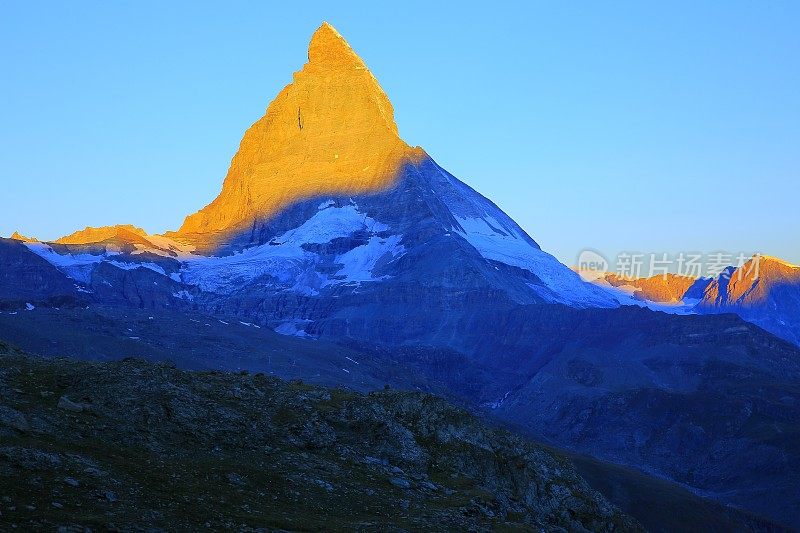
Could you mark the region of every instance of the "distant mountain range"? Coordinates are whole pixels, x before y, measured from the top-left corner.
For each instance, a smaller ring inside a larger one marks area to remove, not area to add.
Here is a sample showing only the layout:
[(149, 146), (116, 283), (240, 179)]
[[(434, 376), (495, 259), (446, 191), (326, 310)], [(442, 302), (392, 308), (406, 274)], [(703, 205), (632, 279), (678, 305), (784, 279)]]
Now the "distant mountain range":
[[(799, 316), (791, 269), (768, 267), (766, 275), (787, 280), (767, 289), (763, 281), (730, 285), (711, 280), (697, 299), (714, 305), (685, 304), (696, 282), (684, 279), (635, 282), (633, 297), (612, 277), (602, 286), (586, 282), (544, 250), (500, 208), (440, 167), (423, 149), (408, 146), (398, 135), (390, 102), (363, 62), (332, 27), (324, 23), (311, 38), (308, 62), (245, 134), (217, 198), (193, 215), (175, 232), (155, 236), (129, 225), (84, 229), (50, 243), (16, 236), (0, 241), (0, 338), (34, 352), (106, 360), (132, 355), (173, 360), (184, 367), (259, 370), (320, 383), (370, 390), (387, 385), (435, 392), (551, 444), (637, 469), (778, 522), (800, 527), (800, 515), (794, 507), (799, 491), (800, 349), (734, 315), (715, 315), (735, 307), (741, 316), (769, 329), (742, 311), (744, 303), (767, 300), (783, 310), (776, 321)], [(665, 314), (647, 309), (645, 300), (690, 314)]]
[(611, 289), (623, 303), (626, 296), (635, 302), (669, 312), (708, 314), (734, 313), (776, 335), (800, 346), (800, 267), (777, 258), (759, 255), (752, 258), (740, 266), (730, 266), (713, 278), (695, 278), (673, 274), (658, 275), (647, 278), (630, 278), (611, 273), (593, 277), (596, 284)]

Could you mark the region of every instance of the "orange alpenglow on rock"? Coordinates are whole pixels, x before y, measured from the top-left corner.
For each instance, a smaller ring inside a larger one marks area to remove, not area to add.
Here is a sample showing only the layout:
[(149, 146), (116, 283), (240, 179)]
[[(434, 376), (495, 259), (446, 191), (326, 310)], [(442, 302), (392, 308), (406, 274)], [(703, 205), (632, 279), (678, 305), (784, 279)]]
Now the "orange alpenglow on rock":
[(424, 153), (420, 148), (412, 148), (399, 137), (391, 103), (374, 77), (340, 34), (329, 23), (323, 23), (312, 36), (308, 52), (308, 61), (268, 107), (266, 114), (247, 130), (233, 159), (219, 196), (203, 209), (187, 217), (179, 231), (168, 235), (184, 240), (204, 242), (250, 224), (256, 218), (266, 217), (299, 200), (325, 194), (350, 194), (376, 192), (390, 187), (395, 181), (403, 164), (420, 160)]
[(636, 288), (635, 295), (650, 301), (662, 303), (675, 303), (680, 302), (687, 291), (697, 280), (698, 278), (668, 273), (647, 278), (630, 278), (612, 273), (607, 273), (603, 279), (610, 285), (614, 287), (630, 286)]
[(752, 258), (743, 265), (732, 270), (728, 279), (715, 279), (706, 290), (704, 299), (710, 304), (718, 305), (747, 307), (756, 306), (768, 299), (772, 291), (783, 286), (800, 285), (800, 267), (774, 257), (761, 255)]
[(32, 237), (28, 237), (21, 234), (17, 231), (15, 231), (10, 237), (10, 239), (19, 241), (24, 242), (39, 242), (38, 239)]
[(88, 227), (53, 241), (58, 244), (71, 244), (75, 245), (101, 242), (112, 239), (128, 242), (141, 242), (146, 243), (147, 234), (143, 229), (130, 225), (113, 225), (115, 226), (96, 227)]

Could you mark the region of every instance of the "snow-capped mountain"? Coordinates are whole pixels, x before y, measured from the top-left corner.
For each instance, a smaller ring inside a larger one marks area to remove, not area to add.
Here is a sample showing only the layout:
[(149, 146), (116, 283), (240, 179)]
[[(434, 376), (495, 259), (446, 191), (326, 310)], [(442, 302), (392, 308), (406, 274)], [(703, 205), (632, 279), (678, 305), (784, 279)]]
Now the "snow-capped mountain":
[[(329, 332), (326, 323), (334, 320), (336, 330), (352, 326), (340, 323), (337, 313), (347, 313), (362, 322), (365, 310), (358, 310), (369, 293), (387, 303), (386, 311), (399, 318), (428, 312), (413, 303), (415, 293), (423, 300), (435, 291), (440, 299), (456, 301), (465, 295), (487, 298), (486, 306), (546, 303), (558, 303), (578, 307), (614, 307), (617, 301), (602, 289), (582, 281), (580, 277), (544, 251), (501, 210), (425, 157), (418, 163), (405, 164), (394, 184), (386, 192), (343, 196), (326, 196), (298, 201), (276, 215), (253, 221), (249, 230), (233, 236), (224, 245), (200, 251), (166, 237), (144, 235), (123, 228), (112, 233), (93, 230), (84, 234), (103, 236), (101, 241), (75, 244), (76, 236), (66, 240), (71, 244), (27, 242), (23, 244), (95, 297), (115, 292), (115, 270), (126, 270), (126, 287), (136, 286), (137, 271), (149, 271), (136, 294), (154, 294), (152, 274), (161, 275), (164, 293), (158, 300), (169, 300), (170, 295), (198, 306), (225, 310), (284, 332), (315, 336)], [(288, 298), (293, 299), (297, 307), (273, 306)]]
[(608, 273), (594, 279), (594, 283), (614, 294), (621, 303), (639, 305), (666, 312), (682, 314), (707, 314), (734, 313), (776, 335), (794, 343), (800, 345), (800, 267), (774, 257), (758, 255), (739, 266), (729, 266), (714, 278), (695, 278), (671, 274), (632, 279)]
[[(555, 302), (578, 306), (612, 306), (615, 302), (600, 290), (586, 283), (536, 244), (524, 231), (497, 207), (449, 174), (427, 157), (419, 163), (405, 165), (394, 185), (385, 192), (365, 195), (325, 196), (298, 202), (275, 216), (253, 222), (250, 231), (229, 242), (220, 254), (185, 257), (184, 280), (210, 292), (221, 294), (234, 292), (257, 280), (279, 290), (316, 295), (328, 287), (365, 291), (367, 283), (412, 280), (427, 285), (450, 285), (461, 289), (484, 286), (506, 289), (519, 302)], [(440, 279), (455, 267), (464, 272), (462, 279)]]
[[(147, 277), (137, 294), (154, 294), (152, 284), (169, 292), (157, 300), (169, 300), (170, 295), (196, 306), (227, 310), (282, 331), (302, 335), (326, 334), (330, 320), (350, 331), (349, 320), (364, 322), (364, 311), (357, 311), (366, 293), (373, 293), (396, 311), (406, 305), (408, 317), (422, 310), (411, 295), (423, 291), (435, 293), (484, 298), (493, 305), (556, 303), (579, 307), (614, 307), (618, 302), (606, 292), (586, 282), (547, 253), (498, 207), (437, 165), (422, 149), (410, 147), (399, 137), (390, 102), (362, 61), (331, 26), (323, 23), (311, 39), (308, 62), (268, 108), (266, 114), (246, 132), (218, 197), (194, 215), (190, 215), (179, 231), (155, 237), (132, 225), (86, 228), (51, 243), (25, 242), (28, 249), (53, 265), (88, 294), (112, 294), (121, 269), (128, 285), (138, 285), (136, 270), (147, 270)], [(296, 302), (295, 308), (273, 303), (289, 298)], [(167, 278), (152, 283), (152, 273)]]

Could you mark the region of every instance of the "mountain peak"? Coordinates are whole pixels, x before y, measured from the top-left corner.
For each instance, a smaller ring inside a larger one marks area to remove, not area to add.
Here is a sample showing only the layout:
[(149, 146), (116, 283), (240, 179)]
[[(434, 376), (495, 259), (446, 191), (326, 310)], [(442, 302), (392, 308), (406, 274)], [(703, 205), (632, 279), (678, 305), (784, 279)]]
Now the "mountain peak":
[(327, 22), (323, 22), (321, 26), (316, 30), (312, 36), (309, 46), (308, 53), (308, 61), (310, 65), (336, 65), (357, 68), (366, 68), (362, 60), (353, 50), (347, 42), (335, 28)]
[[(758, 255), (760, 265), (766, 265), (778, 267), (778, 268), (783, 267), (791, 269), (800, 269), (800, 265), (797, 265), (777, 257), (765, 255)], [(755, 256), (751, 260), (751, 261), (755, 260)]]
[(117, 225), (98, 227), (88, 227), (53, 241), (58, 244), (71, 244), (76, 245), (98, 243), (110, 239), (118, 239), (138, 241), (146, 237), (147, 233), (141, 228), (128, 224), (124, 225)]
[(341, 35), (329, 24), (323, 23), (312, 36), (308, 52), (309, 60), (270, 104), (265, 115), (247, 130), (231, 163), (220, 194), (209, 205), (187, 218), (175, 236), (182, 240), (212, 244), (223, 241), (227, 236), (250, 225), (255, 219), (268, 217), (299, 200), (327, 194), (353, 194), (377, 192), (387, 189), (395, 182), (401, 167), (407, 162), (419, 160), (423, 150), (411, 148), (399, 136), (391, 103), (375, 78)]
[(11, 234), (10, 239), (19, 241), (24, 242), (39, 242), (38, 239), (32, 237), (28, 237), (24, 235), (23, 235), (17, 231), (14, 231), (12, 235)]

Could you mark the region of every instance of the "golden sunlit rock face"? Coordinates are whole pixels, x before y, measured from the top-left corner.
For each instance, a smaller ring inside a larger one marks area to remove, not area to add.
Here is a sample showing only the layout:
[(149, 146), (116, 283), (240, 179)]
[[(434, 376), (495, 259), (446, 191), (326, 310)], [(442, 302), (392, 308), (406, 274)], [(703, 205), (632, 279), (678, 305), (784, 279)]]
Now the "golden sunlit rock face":
[(355, 194), (384, 190), (393, 184), (403, 164), (420, 159), (423, 150), (409, 147), (399, 136), (391, 104), (376, 80), (362, 61), (332, 26), (324, 22), (311, 38), (307, 62), (269, 106), (265, 115), (248, 129), (232, 162), (218, 197), (200, 211), (187, 217), (178, 232), (170, 235), (185, 240), (209, 240), (250, 223), (254, 218), (270, 216), (297, 200), (324, 194)]
[(11, 239), (23, 242), (39, 242), (38, 239), (32, 237), (28, 237), (19, 233), (19, 232), (15, 231), (10, 237), (10, 239)]
[(96, 243), (112, 239), (128, 242), (146, 242), (147, 233), (143, 229), (130, 225), (114, 225), (116, 226), (94, 227), (88, 227), (56, 240), (55, 243), (60, 244), (83, 244)]
[(633, 279), (612, 273), (607, 273), (603, 279), (614, 287), (630, 286), (636, 288), (635, 294), (644, 299), (655, 302), (666, 303), (675, 303), (679, 302), (687, 291), (697, 280), (696, 278), (669, 273), (665, 275), (658, 275), (647, 278), (637, 278)]
[(760, 256), (751, 259), (743, 265), (733, 270), (728, 280), (721, 280), (717, 279), (708, 286), (705, 293), (705, 300), (711, 304), (734, 305), (746, 307), (757, 306), (768, 300), (771, 292), (777, 287), (783, 285), (800, 285), (800, 266), (790, 264), (777, 258), (766, 256)]

